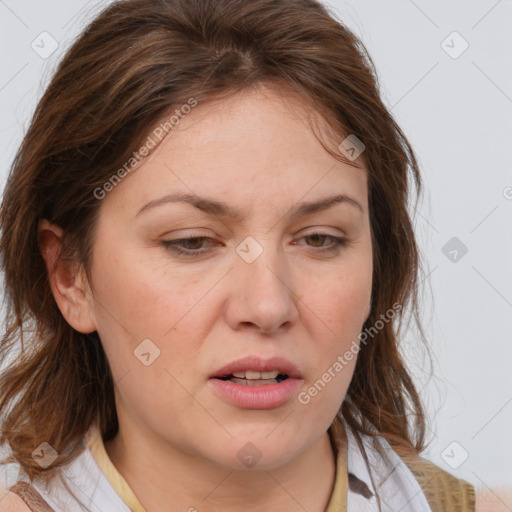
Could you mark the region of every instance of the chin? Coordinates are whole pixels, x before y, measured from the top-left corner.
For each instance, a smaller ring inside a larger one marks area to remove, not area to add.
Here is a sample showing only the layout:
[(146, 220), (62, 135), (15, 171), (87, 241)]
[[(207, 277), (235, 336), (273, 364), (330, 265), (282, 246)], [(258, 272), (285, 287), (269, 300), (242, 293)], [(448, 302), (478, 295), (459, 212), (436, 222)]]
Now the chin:
[(215, 461), (219, 464), (236, 471), (245, 470), (251, 471), (266, 470), (264, 471), (274, 470), (287, 464), (302, 452), (303, 445), (305, 441), (290, 433), (287, 440), (287, 434), (283, 432), (277, 433), (277, 430), (269, 435), (272, 429), (265, 429), (261, 434), (249, 435), (247, 433), (238, 435), (228, 441), (227, 444), (221, 447), (220, 453), (212, 454)]

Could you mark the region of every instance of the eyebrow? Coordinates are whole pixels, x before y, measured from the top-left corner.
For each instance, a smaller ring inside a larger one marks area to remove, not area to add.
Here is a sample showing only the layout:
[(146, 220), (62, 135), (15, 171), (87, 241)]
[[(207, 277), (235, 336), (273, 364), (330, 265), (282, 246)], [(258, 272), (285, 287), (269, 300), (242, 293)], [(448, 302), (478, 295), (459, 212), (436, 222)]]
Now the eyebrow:
[[(140, 208), (135, 216), (136, 217), (145, 211), (152, 209), (163, 204), (181, 202), (187, 203), (208, 214), (237, 221), (244, 219), (248, 214), (244, 211), (240, 211), (236, 209), (224, 202), (205, 197), (199, 196), (195, 194), (175, 192), (147, 203)], [(354, 198), (345, 194), (337, 194), (309, 202), (303, 202), (296, 205), (284, 216), (291, 219), (297, 218), (328, 209), (336, 204), (343, 203), (350, 205), (356, 208), (362, 213), (364, 213), (363, 206)]]

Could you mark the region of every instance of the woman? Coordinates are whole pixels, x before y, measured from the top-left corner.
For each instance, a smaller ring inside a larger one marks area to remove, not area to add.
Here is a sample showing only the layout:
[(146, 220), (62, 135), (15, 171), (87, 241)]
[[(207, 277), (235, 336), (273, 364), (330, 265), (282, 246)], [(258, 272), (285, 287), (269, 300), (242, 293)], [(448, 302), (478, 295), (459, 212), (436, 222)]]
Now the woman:
[(425, 417), (421, 400), (396, 346), (407, 307), (418, 321), (418, 252), (407, 207), (413, 181), (419, 194), (422, 181), (412, 147), (381, 101), (373, 65), (361, 42), (315, 0), (126, 0), (113, 3), (95, 19), (66, 54), (37, 109), (11, 171), (2, 202), (0, 247), (9, 312), (1, 354), (8, 355), (21, 337), (23, 352), (2, 374), (0, 409), (5, 416), (0, 441), (9, 445), (21, 476), (3, 503), (31, 510), (201, 511), (262, 510), (311, 511), (378, 510), (427, 511), (475, 510), (474, 488), (418, 456), (425, 447)]

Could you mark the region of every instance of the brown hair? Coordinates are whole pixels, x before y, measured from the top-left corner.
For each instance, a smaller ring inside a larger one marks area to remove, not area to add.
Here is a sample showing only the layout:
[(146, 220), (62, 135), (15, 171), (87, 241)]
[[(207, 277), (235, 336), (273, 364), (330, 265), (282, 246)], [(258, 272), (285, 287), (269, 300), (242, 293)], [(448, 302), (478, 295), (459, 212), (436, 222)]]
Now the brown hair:
[[(397, 303), (402, 307), (394, 321), (384, 323), (369, 343), (362, 343), (354, 375), (341, 409), (342, 416), (357, 431), (401, 443), (419, 452), (424, 449), (425, 421), (422, 403), (397, 346), (405, 309), (410, 305), (424, 341), (419, 317), (418, 288), (419, 253), (407, 207), (411, 182), (422, 191), (418, 164), (410, 144), (382, 102), (374, 65), (363, 44), (324, 6), (315, 0), (127, 0), (113, 2), (88, 26), (66, 54), (37, 107), (32, 121), (14, 160), (4, 193), (0, 221), (0, 256), (5, 275), (5, 293), (7, 300), (6, 332), (1, 342), (2, 359), (21, 341), (21, 354), (1, 373), (0, 412), (5, 416), (1, 431), (0, 444), (9, 443), (14, 458), (30, 477), (52, 478), (55, 469), (69, 462), (83, 450), (82, 437), (96, 417), (105, 442), (115, 436), (118, 430), (112, 375), (97, 332), (87, 335), (75, 331), (63, 317), (53, 297), (37, 237), (38, 220), (45, 218), (61, 227), (64, 233), (61, 257), (85, 268), (88, 277), (93, 234), (100, 205), (94, 191), (102, 187), (131, 156), (162, 116), (193, 97), (200, 103), (223, 98), (259, 83), (281, 84), (301, 95), (332, 127), (339, 143), (350, 133), (365, 144), (364, 161), (367, 169), (374, 265), (371, 311), (364, 327), (371, 328)], [(46, 441), (60, 454), (54, 464), (44, 470), (31, 456), (34, 448)], [(351, 165), (356, 164), (324, 146), (331, 154)]]

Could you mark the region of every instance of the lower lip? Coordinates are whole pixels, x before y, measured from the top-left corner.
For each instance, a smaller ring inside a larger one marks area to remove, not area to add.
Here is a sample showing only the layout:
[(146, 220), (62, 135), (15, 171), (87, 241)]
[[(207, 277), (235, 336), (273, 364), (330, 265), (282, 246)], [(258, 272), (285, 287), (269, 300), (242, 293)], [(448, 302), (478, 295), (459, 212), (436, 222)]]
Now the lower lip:
[(215, 378), (210, 378), (209, 382), (215, 394), (224, 400), (238, 407), (248, 409), (270, 409), (279, 407), (289, 401), (293, 396), (297, 394), (303, 382), (303, 379), (289, 378), (279, 383), (256, 386), (250, 386), (222, 380)]

